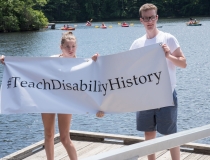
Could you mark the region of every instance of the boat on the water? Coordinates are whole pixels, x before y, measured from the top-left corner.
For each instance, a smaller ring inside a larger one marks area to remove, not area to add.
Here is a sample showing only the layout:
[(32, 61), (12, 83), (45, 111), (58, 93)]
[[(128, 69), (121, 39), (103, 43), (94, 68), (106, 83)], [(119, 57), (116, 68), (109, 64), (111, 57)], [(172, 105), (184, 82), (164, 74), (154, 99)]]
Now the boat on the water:
[(91, 26), (91, 23), (86, 23), (86, 26)]
[(106, 26), (100, 26), (100, 28), (105, 29), (108, 27)]
[(62, 27), (61, 30), (75, 30), (75, 28), (73, 27), (65, 28), (67, 27)]
[(203, 24), (185, 24), (188, 26), (201, 26)]
[(127, 24), (122, 24), (121, 27), (129, 27), (129, 25)]
[(89, 19), (91, 20), (86, 22), (86, 26), (91, 26), (92, 24), (91, 23), (93, 19)]
[(198, 21), (194, 22), (190, 21), (191, 22), (186, 22), (186, 25), (189, 26), (201, 26), (202, 24)]

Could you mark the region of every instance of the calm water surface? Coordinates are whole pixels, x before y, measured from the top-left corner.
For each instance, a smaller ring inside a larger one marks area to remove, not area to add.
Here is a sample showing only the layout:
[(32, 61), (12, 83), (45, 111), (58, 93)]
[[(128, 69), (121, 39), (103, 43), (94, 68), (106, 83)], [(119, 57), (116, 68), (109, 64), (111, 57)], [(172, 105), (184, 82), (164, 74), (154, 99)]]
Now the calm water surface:
[[(181, 131), (205, 125), (210, 124), (210, 61), (210, 18), (198, 18), (203, 25), (194, 27), (185, 25), (185, 22), (189, 19), (160, 19), (157, 26), (163, 26), (160, 30), (171, 33), (177, 38), (186, 57), (188, 65), (186, 69), (177, 69), (177, 89), (179, 101), (178, 124), (178, 130)], [(111, 25), (113, 28), (103, 29), (92, 27), (85, 27), (83, 23), (78, 23), (75, 31), (73, 31), (77, 38), (78, 46), (77, 53), (78, 57), (90, 57), (97, 52), (103, 55), (107, 55), (128, 50), (133, 41), (143, 35), (145, 31), (142, 25), (137, 21), (131, 21), (128, 23), (134, 23), (134, 27), (125, 28), (118, 26), (116, 22), (106, 22), (107, 26)], [(11, 153), (41, 140), (44, 138), (42, 121), (40, 114), (20, 114), (16, 115), (0, 115), (0, 158)], [(44, 31), (17, 33), (8, 33), (0, 34), (0, 54), (3, 54), (7, 56), (32, 56), (36, 57), (41, 56), (48, 56), (60, 53), (59, 45), (61, 36), (63, 32), (62, 30), (44, 30)], [(124, 114), (110, 114), (101, 119), (96, 118), (95, 115), (73, 115), (71, 129), (76, 130), (108, 133), (130, 135), (139, 136), (143, 136), (143, 133), (136, 131), (135, 113), (126, 113)], [(210, 137), (195, 142), (210, 144)], [(3, 67), (1, 64), (0, 69), (0, 81), (1, 83)], [(56, 28), (60, 28), (64, 24), (56, 24)], [(99, 26), (101, 23), (93, 23), (93, 25)], [(56, 124), (56, 133), (58, 132), (58, 128)]]

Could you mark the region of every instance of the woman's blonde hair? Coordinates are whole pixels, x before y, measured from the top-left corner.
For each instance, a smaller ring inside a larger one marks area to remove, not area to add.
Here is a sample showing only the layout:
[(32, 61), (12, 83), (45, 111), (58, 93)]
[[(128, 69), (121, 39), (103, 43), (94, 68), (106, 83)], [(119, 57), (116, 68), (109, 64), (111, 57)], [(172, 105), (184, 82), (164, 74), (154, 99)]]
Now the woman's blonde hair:
[(66, 39), (71, 40), (75, 40), (76, 43), (76, 38), (71, 31), (69, 31), (64, 33), (63, 34), (61, 40), (61, 45), (63, 45)]
[(147, 4), (142, 5), (139, 10), (139, 14), (141, 18), (142, 16), (142, 12), (150, 10), (153, 10), (154, 9), (157, 15), (157, 10), (158, 10), (156, 6), (155, 5), (150, 3), (145, 3)]

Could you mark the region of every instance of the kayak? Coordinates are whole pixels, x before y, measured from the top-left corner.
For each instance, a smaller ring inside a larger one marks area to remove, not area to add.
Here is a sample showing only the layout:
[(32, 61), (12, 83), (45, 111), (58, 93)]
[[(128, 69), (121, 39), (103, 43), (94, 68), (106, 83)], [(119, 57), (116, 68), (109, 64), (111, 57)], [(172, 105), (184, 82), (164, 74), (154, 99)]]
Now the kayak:
[(62, 27), (61, 30), (75, 30), (75, 28), (71, 27), (70, 28), (66, 28)]
[(100, 28), (104, 29), (108, 28), (105, 26), (100, 26)]
[(187, 26), (201, 26), (203, 24), (187, 24)]
[(86, 26), (91, 26), (91, 24), (90, 23), (86, 23)]
[(195, 22), (197, 23), (192, 23), (186, 22), (186, 25), (189, 26), (201, 26), (202, 24), (198, 22), (200, 21)]
[(125, 27), (129, 27), (129, 25), (127, 24), (123, 24), (120, 26)]

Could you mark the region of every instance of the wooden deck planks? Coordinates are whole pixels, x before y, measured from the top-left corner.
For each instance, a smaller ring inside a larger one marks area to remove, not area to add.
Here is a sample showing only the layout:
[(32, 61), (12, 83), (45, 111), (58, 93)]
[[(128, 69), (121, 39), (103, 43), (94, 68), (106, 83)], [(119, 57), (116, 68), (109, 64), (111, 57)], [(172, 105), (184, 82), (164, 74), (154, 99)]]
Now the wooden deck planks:
[(110, 150), (108, 149), (112, 147), (110, 146), (116, 145), (118, 144), (109, 144), (96, 142), (96, 143), (93, 144), (89, 146), (88, 147), (78, 151), (78, 156), (80, 159), (95, 155), (100, 153), (104, 151), (105, 150)]
[(166, 152), (160, 156), (155, 159), (157, 160), (171, 160), (170, 150), (166, 150), (168, 151)]
[[(79, 159), (86, 158), (90, 156), (91, 156), (104, 152), (114, 149), (122, 147), (124, 145), (108, 144), (104, 143), (100, 143), (96, 142), (98, 143), (92, 144), (80, 150), (77, 149), (78, 157)], [(66, 156), (60, 159), (61, 160), (67, 160), (69, 159), (67, 155)]]
[[(156, 158), (157, 158), (166, 153), (168, 151), (166, 150), (162, 151), (156, 153)], [(145, 156), (138, 158), (138, 160), (148, 160), (147, 157), (148, 156)]]
[[(79, 141), (73, 141), (74, 144), (77, 151), (77, 152), (82, 149), (92, 144), (94, 142), (89, 142), (83, 141), (85, 142)], [(67, 157), (68, 157), (68, 155), (64, 147), (63, 148), (63, 149), (59, 151), (54, 151), (56, 152), (55, 156), (55, 160), (59, 160), (64, 158)]]
[(181, 151), (180, 155), (180, 159), (183, 160), (191, 154), (190, 152), (183, 152)]
[(79, 158), (84, 158), (95, 155), (106, 152), (112, 150), (123, 147), (125, 145), (113, 144), (103, 144), (103, 146), (98, 148), (93, 152), (89, 152), (89, 153), (82, 156), (80, 157), (79, 155)]
[[(125, 145), (120, 144), (104, 143), (98, 142), (78, 141), (73, 141), (74, 144), (76, 148), (78, 156), (79, 159), (86, 158), (90, 156), (91, 156), (111, 150), (123, 147)], [(210, 160), (210, 155), (199, 154), (197, 153), (183, 152), (182, 150), (181, 155), (181, 160)], [(67, 153), (61, 142), (60, 142), (56, 144), (55, 145), (54, 149), (55, 153), (55, 160), (69, 160), (68, 154)], [(44, 149), (24, 159), (25, 160), (29, 160), (33, 159), (40, 160), (46, 160), (46, 154)], [(156, 160), (171, 160), (170, 150), (165, 150), (157, 153), (156, 154)], [(145, 157), (141, 157), (137, 160), (147, 160), (147, 156), (143, 156)]]
[[(73, 141), (74, 144), (77, 151), (78, 157), (80, 159), (95, 155), (104, 152), (106, 152), (110, 150), (119, 148), (125, 146), (123, 145), (117, 144), (101, 143), (97, 142), (93, 143), (94, 142), (80, 141)], [(55, 143), (54, 152), (55, 160), (65, 160), (69, 159), (68, 155), (66, 151), (61, 142), (60, 142), (56, 144)], [(33, 159), (40, 160), (46, 160), (46, 155), (45, 150), (42, 150), (24, 159), (25, 160), (29, 160)]]
[[(29, 160), (34, 159), (41, 160), (46, 159), (46, 154), (44, 149), (40, 151), (24, 159), (25, 160)], [(58, 143), (54, 145), (54, 150), (56, 151), (58, 149), (63, 147), (61, 143)]]
[(210, 160), (210, 155), (204, 155), (198, 160)]
[[(71, 131), (71, 135), (74, 144), (76, 148), (79, 159), (85, 158), (104, 152), (115, 149), (120, 148), (126, 145), (136, 143), (143, 141), (143, 138), (136, 137), (130, 136), (119, 135), (107, 134), (88, 132), (76, 131)], [(210, 145), (204, 144), (191, 143), (187, 143), (182, 146), (181, 155), (181, 160), (210, 160)], [(46, 160), (46, 155), (45, 151), (43, 147), (45, 142), (43, 140), (36, 143), (12, 154), (4, 157), (9, 160), (9, 159), (14, 158), (18, 160), (22, 160), (26, 155), (29, 156), (23, 160), (29, 160), (33, 159), (40, 160)], [(67, 153), (65, 149), (60, 141), (60, 135), (56, 133), (55, 138), (54, 152), (55, 160), (65, 160), (69, 159)], [(171, 160), (170, 152), (169, 150), (165, 150), (156, 153), (157, 160)], [(147, 156), (138, 158), (138, 160), (147, 160)]]
[(190, 155), (183, 159), (184, 160), (196, 160), (201, 159), (202, 155), (203, 154), (199, 154), (191, 153)]
[[(195, 153), (181, 151), (180, 155), (180, 159), (183, 160), (210, 160), (210, 155)], [(156, 153), (156, 160), (171, 160), (170, 150), (169, 152), (169, 150), (166, 150)], [(141, 157), (137, 160), (147, 160), (147, 156), (143, 156), (145, 157)]]

